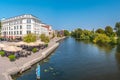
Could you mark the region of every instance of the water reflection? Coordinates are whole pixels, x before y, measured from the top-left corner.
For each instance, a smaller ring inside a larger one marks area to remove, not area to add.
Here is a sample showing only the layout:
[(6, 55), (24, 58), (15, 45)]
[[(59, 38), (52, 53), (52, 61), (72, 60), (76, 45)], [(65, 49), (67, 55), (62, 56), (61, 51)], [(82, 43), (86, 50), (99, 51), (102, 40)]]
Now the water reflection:
[(116, 54), (115, 55), (118, 65), (119, 71), (120, 69), (120, 45), (117, 45), (116, 50)]
[(105, 53), (109, 54), (115, 47), (115, 45), (105, 44), (93, 44), (97, 47), (99, 47), (97, 48), (101, 51), (105, 51)]
[[(77, 42), (81, 42), (85, 44), (89, 44), (93, 45), (99, 49), (101, 51), (105, 51), (105, 53), (110, 53), (116, 46), (117, 45), (105, 44), (93, 44), (91, 41), (87, 40), (76, 40)], [(120, 48), (118, 48), (118, 49), (120, 53)], [(119, 47), (120, 47), (120, 46), (119, 45)]]
[(92, 42), (89, 40), (75, 40), (78, 42), (83, 42), (85, 44), (90, 44)]

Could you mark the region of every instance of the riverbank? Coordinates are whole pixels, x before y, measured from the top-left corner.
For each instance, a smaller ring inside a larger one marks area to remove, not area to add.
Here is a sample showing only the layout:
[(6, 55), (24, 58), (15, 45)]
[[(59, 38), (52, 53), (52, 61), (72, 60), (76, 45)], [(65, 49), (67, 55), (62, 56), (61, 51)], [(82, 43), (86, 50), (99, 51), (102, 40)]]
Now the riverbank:
[[(120, 76), (119, 78), (120, 72), (120, 47), (117, 46), (113, 47), (112, 45), (100, 46), (96, 44), (90, 43), (92, 42), (82, 41), (78, 41), (73, 38), (70, 38), (70, 37), (61, 42), (59, 46), (53, 53), (54, 54), (46, 58), (40, 62), (38, 63), (41, 64), (41, 80), (120, 80)], [(36, 69), (36, 65), (34, 65), (31, 69), (26, 71), (24, 74), (15, 76), (15, 79), (18, 80), (36, 80), (36, 76), (35, 73)], [(118, 47), (118, 51), (117, 49)]]
[(36, 53), (31, 55), (31, 56), (26, 57), (28, 58), (21, 58), (13, 62), (10, 62), (8, 58), (4, 57), (0, 57), (1, 62), (0, 63), (0, 79), (3, 80), (12, 80), (11, 75), (14, 75), (18, 73), (18, 72), (22, 72), (30, 68), (31, 68), (31, 66), (45, 58), (49, 55), (50, 55), (51, 52), (56, 49), (59, 45), (58, 41), (65, 38), (65, 37), (61, 38), (57, 38), (50, 41), (48, 48), (44, 49), (45, 50), (40, 50), (40, 51)]

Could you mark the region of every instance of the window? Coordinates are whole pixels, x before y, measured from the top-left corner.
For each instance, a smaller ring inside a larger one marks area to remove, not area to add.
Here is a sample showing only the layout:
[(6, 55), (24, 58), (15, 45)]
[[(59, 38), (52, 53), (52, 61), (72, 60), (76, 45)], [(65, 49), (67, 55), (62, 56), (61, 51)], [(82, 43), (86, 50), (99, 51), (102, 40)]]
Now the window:
[(10, 32), (9, 30), (9, 34), (10, 36)]
[(17, 32), (17, 36), (19, 34), (18, 30)]
[(14, 26), (14, 31), (16, 28), (16, 26)]
[(27, 23), (31, 23), (31, 19), (27, 19)]
[(16, 31), (14, 31), (14, 35), (16, 35)]
[(31, 29), (31, 25), (27, 25), (27, 29)]
[(11, 30), (11, 35), (13, 35), (13, 32)]
[(30, 34), (31, 32), (32, 31), (27, 31), (27, 34)]
[(22, 31), (20, 31), (20, 35), (22, 35)]
[(22, 25), (20, 25), (20, 29), (22, 29)]
[(17, 30), (19, 27), (20, 26), (17, 26)]

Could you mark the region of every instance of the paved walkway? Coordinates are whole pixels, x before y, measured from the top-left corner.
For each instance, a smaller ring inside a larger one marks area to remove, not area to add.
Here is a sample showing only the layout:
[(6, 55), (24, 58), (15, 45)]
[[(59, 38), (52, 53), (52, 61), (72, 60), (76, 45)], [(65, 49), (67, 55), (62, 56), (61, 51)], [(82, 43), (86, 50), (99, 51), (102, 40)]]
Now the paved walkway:
[(41, 53), (45, 51), (51, 47), (55, 44), (57, 39), (53, 40), (51, 40), (51, 43), (50, 41), (48, 48), (41, 50), (38, 52), (34, 54), (34, 53), (31, 55), (27, 57), (18, 59), (16, 61), (12, 62), (10, 62), (10, 60), (6, 57), (1, 57), (0, 55), (0, 80), (6, 80), (4, 74), (4, 72), (10, 71), (11, 69), (16, 68), (16, 69), (20, 67), (21, 66), (22, 66), (26, 63), (41, 56), (42, 54)]

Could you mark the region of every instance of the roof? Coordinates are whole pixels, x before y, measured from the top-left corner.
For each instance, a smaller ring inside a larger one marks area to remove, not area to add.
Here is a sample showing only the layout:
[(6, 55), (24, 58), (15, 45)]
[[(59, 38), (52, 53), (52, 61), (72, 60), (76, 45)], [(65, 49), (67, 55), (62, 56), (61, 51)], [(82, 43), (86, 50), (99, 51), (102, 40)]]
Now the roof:
[(25, 14), (21, 15), (8, 18), (3, 18), (5, 19), (1, 20), (3, 22), (15, 19), (24, 18), (28, 18), (26, 17), (30, 18), (28, 17), (33, 18), (34, 18), (40, 21), (39, 18), (31, 14)]
[(42, 25), (42, 27), (47, 28), (49, 30), (50, 30), (50, 26), (48, 25), (44, 25), (46, 24)]

